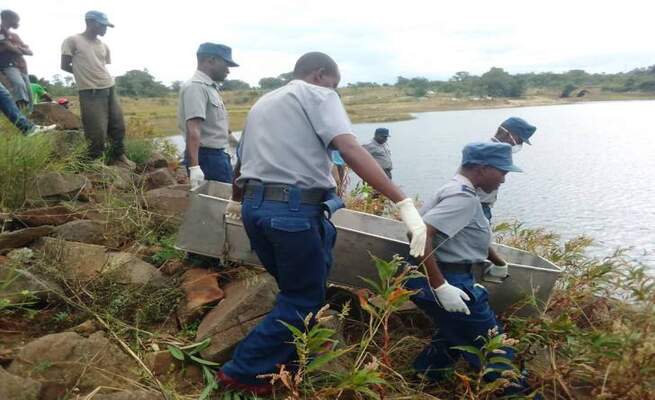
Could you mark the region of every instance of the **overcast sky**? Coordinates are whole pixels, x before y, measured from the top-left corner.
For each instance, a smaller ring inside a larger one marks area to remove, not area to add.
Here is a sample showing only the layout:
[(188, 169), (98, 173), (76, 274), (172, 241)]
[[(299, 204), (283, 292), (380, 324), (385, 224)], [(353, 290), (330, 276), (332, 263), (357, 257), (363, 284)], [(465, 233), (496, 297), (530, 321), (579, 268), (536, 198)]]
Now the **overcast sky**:
[(36, 54), (28, 59), (30, 72), (48, 78), (55, 74), (67, 74), (59, 69), (60, 47), (63, 39), (84, 29), (84, 12), (95, 9), (105, 12), (117, 28), (110, 28), (103, 40), (111, 47), (113, 62), (109, 69), (114, 76), (129, 70), (147, 68), (157, 79), (166, 82), (189, 79), (195, 67), (195, 51), (201, 42), (210, 41), (227, 44), (233, 48), (233, 58), (242, 66), (231, 70), (230, 78), (256, 84), (261, 77), (274, 76), (291, 70), (296, 59), (305, 52), (316, 50), (328, 53), (339, 63), (342, 71), (342, 84), (360, 81), (395, 82), (397, 76), (447, 79), (459, 70), (480, 74), (495, 65), (512, 73), (525, 72), (565, 71), (571, 69), (612, 73), (655, 64), (655, 2), (628, 0), (609, 2), (595, 2), (576, 0), (522, 1), (451, 1), (416, 1), (410, 0), (387, 2), (363, 0), (335, 1), (258, 1), (238, 0), (234, 1), (56, 0), (3, 0), (1, 7), (12, 9), (21, 15), (21, 25), (17, 32)]

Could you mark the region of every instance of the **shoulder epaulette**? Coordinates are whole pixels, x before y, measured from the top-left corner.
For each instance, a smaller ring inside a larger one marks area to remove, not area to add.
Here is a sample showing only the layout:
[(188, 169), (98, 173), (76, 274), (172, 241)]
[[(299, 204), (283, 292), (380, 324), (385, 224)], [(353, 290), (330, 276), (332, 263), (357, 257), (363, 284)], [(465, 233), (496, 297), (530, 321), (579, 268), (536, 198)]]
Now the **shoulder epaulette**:
[(466, 185), (462, 185), (461, 188), (462, 191), (466, 193), (471, 194), (475, 196), (477, 195), (476, 191), (468, 186)]

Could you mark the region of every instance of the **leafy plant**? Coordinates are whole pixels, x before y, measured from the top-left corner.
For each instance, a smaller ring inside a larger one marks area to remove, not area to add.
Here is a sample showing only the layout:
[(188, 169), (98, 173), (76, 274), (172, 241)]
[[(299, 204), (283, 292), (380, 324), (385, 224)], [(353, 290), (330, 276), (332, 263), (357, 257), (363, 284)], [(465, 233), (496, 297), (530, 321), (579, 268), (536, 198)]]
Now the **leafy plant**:
[(211, 394), (218, 388), (218, 384), (215, 378), (215, 374), (220, 364), (218, 363), (203, 359), (199, 356), (200, 352), (207, 348), (210, 344), (211, 339), (207, 338), (201, 342), (195, 343), (185, 346), (180, 347), (172, 345), (168, 345), (168, 350), (174, 358), (185, 363), (189, 363), (194, 364), (200, 367), (203, 373), (203, 378), (205, 383), (205, 387), (199, 397), (199, 400), (204, 400), (210, 398)]

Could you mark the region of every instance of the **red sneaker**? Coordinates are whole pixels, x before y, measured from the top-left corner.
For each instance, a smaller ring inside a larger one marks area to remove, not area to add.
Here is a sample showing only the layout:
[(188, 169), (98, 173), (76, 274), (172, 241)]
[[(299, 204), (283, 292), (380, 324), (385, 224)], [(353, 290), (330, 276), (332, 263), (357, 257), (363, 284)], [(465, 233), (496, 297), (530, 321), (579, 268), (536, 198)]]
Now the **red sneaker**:
[(269, 383), (261, 384), (248, 384), (242, 383), (235, 379), (227, 375), (222, 371), (217, 372), (216, 377), (221, 384), (227, 389), (231, 389), (242, 392), (251, 393), (257, 396), (267, 396), (271, 394), (273, 390), (273, 386)]

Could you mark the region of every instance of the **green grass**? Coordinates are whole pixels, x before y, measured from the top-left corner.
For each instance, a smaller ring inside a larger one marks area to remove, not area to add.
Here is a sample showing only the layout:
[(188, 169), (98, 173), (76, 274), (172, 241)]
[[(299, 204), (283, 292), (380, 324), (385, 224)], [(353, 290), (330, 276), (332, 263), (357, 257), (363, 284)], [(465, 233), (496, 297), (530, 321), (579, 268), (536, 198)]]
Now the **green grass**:
[(85, 150), (85, 144), (80, 142), (73, 144), (62, 151), (57, 142), (58, 136), (53, 133), (45, 133), (27, 137), (21, 134), (4, 116), (0, 116), (0, 172), (0, 209), (16, 209), (22, 207), (25, 203), (30, 185), (39, 174), (54, 171), (74, 170), (79, 167), (80, 161)]

